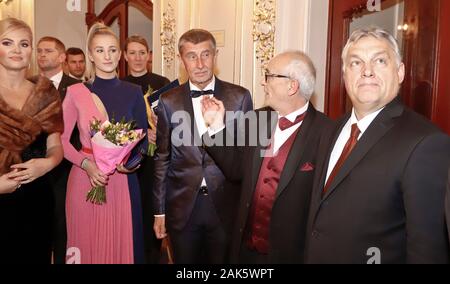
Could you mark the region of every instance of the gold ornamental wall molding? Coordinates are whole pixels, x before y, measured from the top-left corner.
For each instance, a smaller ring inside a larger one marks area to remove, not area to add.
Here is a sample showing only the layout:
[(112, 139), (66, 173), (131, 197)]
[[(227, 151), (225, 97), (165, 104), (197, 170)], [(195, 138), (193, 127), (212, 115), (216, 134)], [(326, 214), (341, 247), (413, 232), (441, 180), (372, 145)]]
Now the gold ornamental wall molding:
[(274, 55), (274, 48), (276, 12), (276, 0), (255, 0), (254, 5), (253, 35), (253, 39), (255, 44), (255, 53), (256, 57), (261, 64), (262, 68), (266, 68), (269, 61)]
[(175, 59), (175, 55), (176, 35), (176, 25), (175, 14), (174, 9), (171, 3), (168, 3), (167, 9), (163, 12), (162, 19), (160, 38), (163, 51), (163, 58), (167, 68), (171, 68), (172, 65)]

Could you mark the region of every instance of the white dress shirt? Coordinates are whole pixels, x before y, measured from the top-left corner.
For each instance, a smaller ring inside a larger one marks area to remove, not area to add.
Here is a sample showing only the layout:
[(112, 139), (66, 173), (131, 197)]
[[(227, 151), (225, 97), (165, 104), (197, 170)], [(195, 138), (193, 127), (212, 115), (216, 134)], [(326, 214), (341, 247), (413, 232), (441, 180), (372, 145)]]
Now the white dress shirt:
[[(201, 99), (202, 101), (202, 96), (199, 97), (191, 99), (193, 105), (194, 117), (198, 132), (201, 138), (208, 130), (208, 127), (207, 127), (203, 117), (202, 110)], [(215, 82), (215, 78), (214, 75), (212, 81), (202, 90), (213, 90), (214, 92)], [(201, 91), (200, 89), (189, 81), (190, 90), (193, 91)], [(201, 186), (205, 186), (207, 185), (205, 180), (203, 177), (202, 181)], [(208, 97), (212, 97), (214, 95), (207, 95)]]
[(58, 89), (60, 83), (62, 79), (63, 73), (62, 69), (60, 72), (50, 78), (49, 78), (52, 82), (56, 89)]
[[(277, 124), (273, 137), (272, 142), (273, 140), (273, 153), (276, 155), (278, 151), (294, 132), (301, 126), (303, 121), (299, 123), (288, 128), (284, 130), (280, 130), (279, 123), (278, 121)], [(292, 122), (294, 122), (298, 115), (300, 115), (304, 113), (308, 110), (309, 105), (308, 101), (304, 106), (297, 110), (285, 116), (285, 118)], [(278, 120), (283, 116), (279, 116), (278, 119)]]
[(87, 81), (86, 80), (84, 76), (83, 76), (80, 78), (77, 77), (73, 75), (69, 72), (68, 76), (69, 74), (69, 77), (82, 81), (83, 82)]
[(328, 166), (326, 179), (325, 182), (326, 183), (332, 171), (341, 155), (346, 143), (350, 137), (351, 131), (351, 125), (356, 123), (360, 131), (360, 136), (359, 134), (358, 141), (373, 121), (384, 108), (385, 107), (381, 108), (381, 109), (366, 116), (362, 119), (358, 121), (354, 110), (353, 108), (351, 116), (342, 129), (340, 134), (335, 144), (331, 154)]

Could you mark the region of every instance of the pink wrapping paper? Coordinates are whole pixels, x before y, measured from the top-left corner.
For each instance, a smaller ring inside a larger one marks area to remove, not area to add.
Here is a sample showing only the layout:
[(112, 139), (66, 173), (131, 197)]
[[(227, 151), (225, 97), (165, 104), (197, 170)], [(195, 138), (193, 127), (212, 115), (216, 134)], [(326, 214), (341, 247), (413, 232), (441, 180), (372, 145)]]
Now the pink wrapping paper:
[(118, 164), (125, 163), (128, 158), (131, 151), (139, 142), (145, 135), (142, 134), (142, 129), (134, 130), (139, 134), (140, 138), (137, 140), (124, 146), (120, 146), (116, 145), (104, 138), (101, 132), (97, 132), (91, 139), (91, 145), (95, 161), (98, 168), (104, 173), (109, 175), (114, 173), (115, 169)]

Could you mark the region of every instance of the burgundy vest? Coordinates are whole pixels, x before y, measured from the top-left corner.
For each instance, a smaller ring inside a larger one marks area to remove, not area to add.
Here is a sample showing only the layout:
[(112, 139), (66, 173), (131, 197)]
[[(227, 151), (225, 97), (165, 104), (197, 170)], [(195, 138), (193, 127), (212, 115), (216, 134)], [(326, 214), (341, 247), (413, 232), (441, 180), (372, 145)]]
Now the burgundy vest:
[(279, 150), (277, 155), (273, 157), (265, 157), (262, 163), (253, 198), (252, 206), (246, 228), (246, 233), (245, 242), (249, 248), (263, 254), (267, 254), (269, 250), (269, 237), (271, 214), (272, 209), (276, 194), (277, 189), (282, 171), (293, 143), (301, 126), (288, 138), (288, 139)]

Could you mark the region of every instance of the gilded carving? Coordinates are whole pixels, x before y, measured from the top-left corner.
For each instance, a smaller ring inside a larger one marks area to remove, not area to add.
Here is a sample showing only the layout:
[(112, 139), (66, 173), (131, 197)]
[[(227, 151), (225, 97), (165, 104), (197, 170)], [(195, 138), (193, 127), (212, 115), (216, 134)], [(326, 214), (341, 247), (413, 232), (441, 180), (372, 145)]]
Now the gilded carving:
[(256, 50), (256, 57), (260, 62), (263, 68), (266, 68), (269, 60), (273, 57), (274, 53), (275, 24), (276, 16), (276, 0), (255, 0), (254, 12), (253, 31), (253, 36), (255, 44)]

